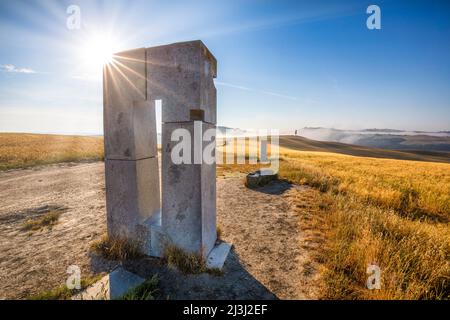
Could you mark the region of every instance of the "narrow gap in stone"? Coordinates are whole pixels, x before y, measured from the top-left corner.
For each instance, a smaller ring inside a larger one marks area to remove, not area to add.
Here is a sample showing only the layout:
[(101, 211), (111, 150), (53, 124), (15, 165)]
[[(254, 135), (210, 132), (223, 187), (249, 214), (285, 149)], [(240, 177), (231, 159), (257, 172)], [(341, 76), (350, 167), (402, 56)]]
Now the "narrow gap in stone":
[(145, 100), (148, 100), (148, 74), (147, 67), (148, 69), (147, 60), (147, 50), (144, 50), (144, 58), (145, 74), (144, 72), (145, 78)]
[(155, 109), (156, 123), (157, 141), (158, 145), (161, 145), (162, 125), (162, 101), (161, 99), (157, 99), (156, 101), (155, 99)]
[[(156, 130), (157, 140), (158, 150), (162, 150), (162, 105), (163, 103), (161, 99), (157, 99), (156, 101), (155, 99), (155, 108), (156, 126)], [(160, 211), (162, 211), (162, 169), (161, 171), (162, 163), (162, 154), (158, 156), (161, 162), (159, 162), (158, 167), (160, 171), (159, 172), (159, 176), (160, 204)]]

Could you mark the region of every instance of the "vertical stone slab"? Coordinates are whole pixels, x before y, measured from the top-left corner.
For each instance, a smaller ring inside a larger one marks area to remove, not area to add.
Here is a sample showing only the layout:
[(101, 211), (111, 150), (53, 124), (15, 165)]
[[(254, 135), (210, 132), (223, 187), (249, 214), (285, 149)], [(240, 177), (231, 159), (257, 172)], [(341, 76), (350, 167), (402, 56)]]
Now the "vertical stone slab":
[(205, 116), (204, 121), (209, 123), (216, 124), (217, 122), (217, 92), (214, 83), (214, 79), (217, 75), (217, 62), (213, 55), (209, 51), (206, 46), (201, 43), (201, 64), (202, 69), (201, 76), (200, 88), (201, 92), (200, 101), (200, 109), (205, 110)]
[[(181, 123), (163, 123), (162, 140), (163, 155), (162, 160), (162, 228), (172, 244), (186, 251), (206, 257), (213, 247), (216, 240), (216, 178), (215, 163), (207, 164), (203, 163), (199, 164), (194, 164), (194, 122), (185, 122)], [(179, 164), (173, 161), (172, 152), (180, 142), (171, 140), (173, 130), (183, 130), (188, 135), (189, 140), (186, 146), (190, 145), (189, 162)], [(208, 129), (215, 130), (215, 126), (211, 124), (200, 122), (203, 132)], [(202, 150), (212, 142), (202, 142)], [(215, 138), (212, 143), (215, 149)]]
[(105, 149), (105, 167), (108, 233), (110, 237), (121, 237), (141, 242), (144, 246), (146, 242), (146, 232), (142, 232), (142, 222), (149, 219), (160, 211), (160, 195), (155, 108), (154, 100), (147, 100), (147, 89), (146, 50), (143, 48), (115, 54), (112, 62), (104, 67), (104, 127)]
[(147, 100), (146, 63), (146, 49), (137, 49), (116, 54), (113, 61), (104, 67), (104, 121), (105, 155), (106, 159), (134, 160), (157, 156), (155, 106), (153, 100)]
[(156, 115), (155, 100), (145, 101), (133, 101), (132, 112), (133, 125), (132, 129), (134, 133), (134, 146), (135, 152), (134, 156), (136, 159), (141, 159), (158, 156), (157, 145)]
[(161, 46), (147, 48), (147, 69), (148, 75), (147, 90), (149, 98), (162, 100), (162, 122), (183, 122), (192, 120), (190, 110), (195, 109), (203, 110), (204, 116), (203, 121), (214, 124), (216, 123), (216, 95), (213, 80), (216, 76), (216, 67), (217, 63), (215, 58), (201, 41), (190, 41)]
[(149, 158), (135, 161), (121, 160), (105, 160), (106, 174), (105, 173), (106, 183), (107, 217), (108, 235), (113, 236), (123, 237), (142, 242), (141, 241), (137, 227), (141, 222), (158, 213), (160, 209), (160, 196), (158, 168), (158, 162), (157, 158)]
[[(201, 167), (201, 178), (202, 224), (202, 248), (205, 258), (213, 248), (217, 239), (216, 216), (216, 164), (204, 164)], [(205, 125), (206, 126), (210, 127), (213, 125)]]

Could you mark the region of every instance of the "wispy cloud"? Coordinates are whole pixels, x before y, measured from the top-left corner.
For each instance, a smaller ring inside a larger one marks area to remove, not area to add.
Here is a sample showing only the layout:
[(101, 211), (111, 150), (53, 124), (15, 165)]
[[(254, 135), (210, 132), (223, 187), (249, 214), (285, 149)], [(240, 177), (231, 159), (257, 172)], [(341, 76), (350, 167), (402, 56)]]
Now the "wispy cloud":
[(215, 80), (215, 84), (222, 86), (224, 86), (242, 90), (247, 91), (273, 96), (281, 98), (296, 101), (300, 100), (297, 97), (286, 95), (270, 91), (263, 90), (259, 90), (247, 87), (224, 82), (216, 81)]
[(3, 72), (12, 73), (33, 74), (37, 72), (36, 71), (30, 68), (19, 68), (11, 64), (4, 64), (6, 65), (1, 65), (0, 68)]

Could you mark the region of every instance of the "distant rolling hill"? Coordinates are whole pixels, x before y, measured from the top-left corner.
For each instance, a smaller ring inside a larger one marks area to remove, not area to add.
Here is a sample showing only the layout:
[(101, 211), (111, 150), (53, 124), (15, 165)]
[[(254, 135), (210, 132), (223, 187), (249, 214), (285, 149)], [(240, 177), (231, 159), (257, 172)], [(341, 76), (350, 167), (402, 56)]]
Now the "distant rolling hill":
[(412, 150), (417, 151), (450, 152), (450, 133), (447, 131), (432, 132), (416, 131), (406, 131), (391, 129), (375, 129), (353, 130), (343, 130), (331, 128), (313, 127), (315, 128), (307, 127), (299, 130), (298, 135), (304, 137), (315, 140), (337, 142), (368, 147), (405, 151), (409, 152)]
[(298, 136), (280, 136), (280, 146), (283, 147), (301, 151), (312, 151), (338, 153), (342, 154), (365, 157), (383, 158), (405, 160), (409, 160), (435, 162), (441, 162), (450, 163), (450, 152), (428, 151), (406, 151), (392, 150), (368, 147), (342, 143), (338, 142), (319, 141), (313, 140)]

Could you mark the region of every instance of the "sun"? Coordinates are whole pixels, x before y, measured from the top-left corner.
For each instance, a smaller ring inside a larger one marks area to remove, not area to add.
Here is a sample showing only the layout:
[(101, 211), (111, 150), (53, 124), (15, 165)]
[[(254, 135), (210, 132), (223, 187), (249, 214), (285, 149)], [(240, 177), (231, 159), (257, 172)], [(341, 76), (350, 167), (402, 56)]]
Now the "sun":
[(116, 51), (116, 41), (108, 34), (104, 34), (96, 33), (87, 36), (80, 45), (81, 47), (80, 54), (84, 64), (88, 66), (96, 69), (101, 68), (105, 65), (113, 62), (114, 54)]

